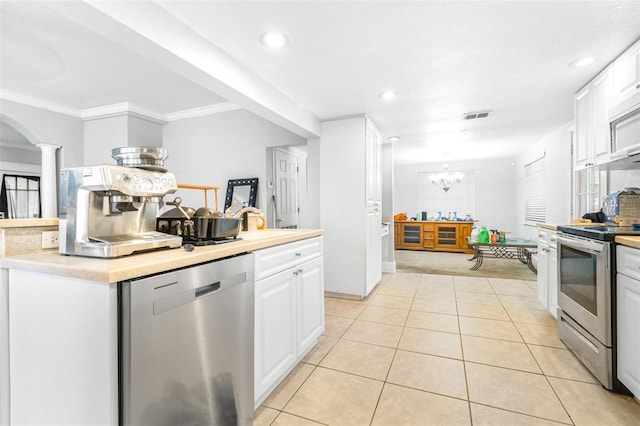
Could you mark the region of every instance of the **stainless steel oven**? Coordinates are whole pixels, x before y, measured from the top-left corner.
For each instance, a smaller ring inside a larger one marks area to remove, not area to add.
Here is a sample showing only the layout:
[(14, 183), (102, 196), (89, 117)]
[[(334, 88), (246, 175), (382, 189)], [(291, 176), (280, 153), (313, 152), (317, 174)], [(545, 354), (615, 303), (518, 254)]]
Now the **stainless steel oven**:
[(630, 226), (614, 226), (605, 224), (600, 226), (587, 226), (571, 225), (558, 227), (558, 329), (560, 338), (602, 384), (605, 388), (621, 393), (630, 394), (629, 390), (617, 379), (616, 268), (616, 236), (625, 235), (640, 236), (640, 231)]
[(559, 232), (558, 237), (558, 302), (559, 308), (558, 317), (560, 338), (607, 389), (612, 389), (613, 384), (612, 357), (613, 338), (612, 333), (612, 295), (611, 242), (601, 241)]

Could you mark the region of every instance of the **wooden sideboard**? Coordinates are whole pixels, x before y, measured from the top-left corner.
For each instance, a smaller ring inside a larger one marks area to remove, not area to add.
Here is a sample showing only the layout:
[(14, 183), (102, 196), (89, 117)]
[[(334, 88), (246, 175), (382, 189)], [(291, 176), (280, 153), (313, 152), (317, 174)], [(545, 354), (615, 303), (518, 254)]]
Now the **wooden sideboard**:
[(395, 221), (394, 226), (395, 248), (400, 249), (456, 252), (473, 253), (473, 250), (468, 247), (467, 240), (471, 233), (474, 222), (444, 221)]

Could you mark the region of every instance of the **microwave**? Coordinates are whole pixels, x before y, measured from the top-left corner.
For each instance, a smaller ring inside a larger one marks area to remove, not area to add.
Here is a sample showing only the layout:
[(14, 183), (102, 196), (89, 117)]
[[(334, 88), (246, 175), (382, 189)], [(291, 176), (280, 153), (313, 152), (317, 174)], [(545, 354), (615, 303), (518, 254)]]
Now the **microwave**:
[(611, 150), (612, 156), (621, 158), (640, 153), (640, 107), (610, 121), (611, 139)]

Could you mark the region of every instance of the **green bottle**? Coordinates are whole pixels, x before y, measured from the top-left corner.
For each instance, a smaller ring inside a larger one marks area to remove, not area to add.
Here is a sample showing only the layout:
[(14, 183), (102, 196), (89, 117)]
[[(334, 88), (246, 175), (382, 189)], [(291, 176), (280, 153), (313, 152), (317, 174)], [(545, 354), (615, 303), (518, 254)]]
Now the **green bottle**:
[(485, 227), (487, 226), (483, 226), (479, 232), (478, 234), (477, 241), (479, 243), (489, 243), (489, 233), (487, 228)]

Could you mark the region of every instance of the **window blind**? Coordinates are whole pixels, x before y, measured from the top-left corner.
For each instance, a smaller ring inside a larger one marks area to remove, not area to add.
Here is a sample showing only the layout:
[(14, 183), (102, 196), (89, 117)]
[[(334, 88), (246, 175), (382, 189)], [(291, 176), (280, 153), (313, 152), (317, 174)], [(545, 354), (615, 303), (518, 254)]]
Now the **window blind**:
[(525, 167), (525, 223), (533, 224), (546, 222), (546, 207), (545, 184), (545, 155), (524, 166)]

